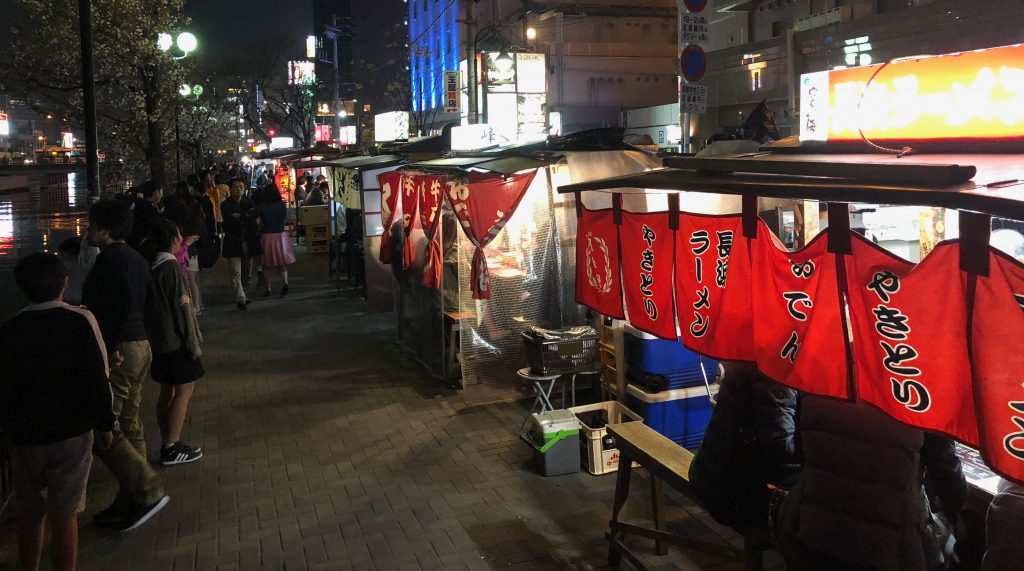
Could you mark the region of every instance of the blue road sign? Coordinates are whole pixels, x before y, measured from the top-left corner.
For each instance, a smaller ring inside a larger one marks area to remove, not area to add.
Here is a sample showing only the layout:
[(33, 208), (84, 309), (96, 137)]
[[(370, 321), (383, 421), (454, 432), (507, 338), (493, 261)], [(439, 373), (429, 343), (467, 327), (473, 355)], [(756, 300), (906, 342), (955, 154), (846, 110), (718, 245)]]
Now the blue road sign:
[(706, 8), (707, 4), (707, 0), (684, 0), (684, 4), (689, 11), (693, 13), (698, 13), (702, 11)]
[(705, 75), (707, 68), (707, 57), (703, 49), (696, 45), (688, 45), (683, 51), (680, 57), (682, 75), (686, 81), (691, 83), (700, 81)]

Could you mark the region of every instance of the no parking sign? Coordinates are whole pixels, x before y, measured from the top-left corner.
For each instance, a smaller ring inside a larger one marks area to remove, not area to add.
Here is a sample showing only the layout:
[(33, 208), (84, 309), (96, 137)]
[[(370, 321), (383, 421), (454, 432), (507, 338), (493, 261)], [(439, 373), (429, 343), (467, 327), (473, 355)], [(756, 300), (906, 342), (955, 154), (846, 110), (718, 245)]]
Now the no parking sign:
[(700, 46), (691, 44), (686, 47), (682, 52), (680, 58), (681, 71), (684, 78), (687, 82), (692, 83), (700, 81), (704, 76), (707, 70), (707, 57), (704, 51)]

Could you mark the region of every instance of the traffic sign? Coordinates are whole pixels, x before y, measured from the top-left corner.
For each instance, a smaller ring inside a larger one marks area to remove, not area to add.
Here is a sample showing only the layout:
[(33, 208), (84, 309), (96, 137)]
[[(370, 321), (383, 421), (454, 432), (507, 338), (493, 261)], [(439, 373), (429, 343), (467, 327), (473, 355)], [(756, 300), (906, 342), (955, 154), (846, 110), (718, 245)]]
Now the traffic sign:
[(682, 43), (707, 43), (709, 34), (709, 22), (706, 16), (691, 14), (681, 14), (680, 25), (679, 38)]
[(684, 0), (684, 5), (690, 12), (694, 13), (698, 13), (702, 11), (706, 8), (707, 4), (707, 0)]
[(707, 68), (707, 57), (703, 49), (696, 45), (690, 44), (681, 53), (680, 60), (682, 76), (687, 82), (692, 83), (700, 81), (705, 75)]
[(705, 113), (707, 109), (708, 88), (704, 85), (694, 85), (684, 84), (680, 86), (680, 108), (681, 112), (690, 113)]

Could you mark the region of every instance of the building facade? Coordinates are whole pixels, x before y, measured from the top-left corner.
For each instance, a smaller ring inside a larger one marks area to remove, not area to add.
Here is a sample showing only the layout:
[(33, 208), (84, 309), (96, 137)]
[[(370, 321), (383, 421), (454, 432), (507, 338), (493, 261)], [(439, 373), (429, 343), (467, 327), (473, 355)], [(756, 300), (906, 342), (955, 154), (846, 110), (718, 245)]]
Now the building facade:
[[(562, 0), (514, 0), (466, 1), (409, 0), (410, 76), (413, 94), (412, 111), (436, 109), (445, 104), (444, 71), (460, 70), (462, 95), (459, 113), (438, 113), (436, 122), (467, 121), (474, 110), (478, 122), (517, 122), (529, 131), (539, 104), (550, 127), (564, 133), (597, 127), (619, 125), (625, 109), (654, 105), (674, 99), (676, 90), (676, 9), (674, 0), (610, 0), (581, 3)], [(477, 64), (476, 107), (470, 110), (468, 57), (472, 53), (483, 53)], [(529, 73), (529, 86), (521, 87), (516, 77)], [(502, 69), (500, 60), (513, 61), (512, 70)]]
[(760, 101), (767, 100), (775, 115), (782, 136), (799, 133), (799, 77), (805, 73), (884, 62), (897, 58), (923, 54), (941, 54), (993, 47), (1024, 42), (1024, 4), (1018, 0), (965, 1), (961, 0), (764, 0), (713, 2), (709, 70), (704, 82), (709, 88), (709, 112), (695, 120), (696, 141), (701, 140), (728, 127), (737, 126)]

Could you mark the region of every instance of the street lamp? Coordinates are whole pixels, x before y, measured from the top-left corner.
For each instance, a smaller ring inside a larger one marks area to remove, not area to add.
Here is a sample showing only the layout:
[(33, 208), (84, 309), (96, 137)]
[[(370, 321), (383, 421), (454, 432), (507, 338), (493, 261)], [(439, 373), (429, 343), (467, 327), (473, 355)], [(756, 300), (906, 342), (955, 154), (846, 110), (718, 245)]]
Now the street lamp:
[(198, 41), (194, 34), (187, 32), (181, 32), (176, 39), (172, 38), (171, 34), (165, 33), (158, 34), (157, 43), (158, 49), (162, 52), (168, 52), (176, 45), (181, 54), (180, 56), (172, 55), (172, 59), (177, 60), (183, 59), (198, 48)]
[[(185, 58), (198, 47), (198, 41), (195, 35), (186, 31), (179, 33), (175, 39), (168, 33), (159, 33), (157, 39), (157, 47), (161, 52), (169, 53), (172, 47), (176, 46), (181, 55), (170, 54), (172, 60), (177, 61)], [(177, 180), (181, 181), (180, 128), (179, 118), (181, 109), (178, 105), (175, 117), (176, 159)], [(185, 98), (197, 98), (204, 92), (201, 85), (190, 86), (184, 83), (179, 89), (179, 95)]]
[[(176, 153), (176, 168), (178, 181), (181, 181), (181, 165), (180, 142), (180, 106), (178, 106), (175, 116), (175, 131)], [(204, 91), (204, 88), (199, 84), (194, 85), (184, 84), (179, 87), (178, 92), (181, 97), (188, 100), (197, 101)]]

